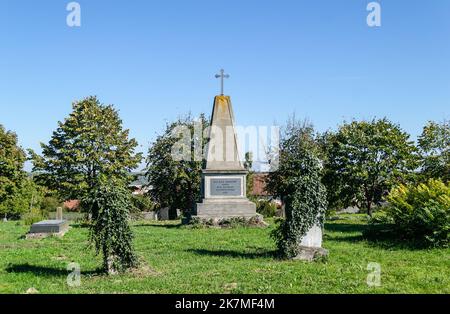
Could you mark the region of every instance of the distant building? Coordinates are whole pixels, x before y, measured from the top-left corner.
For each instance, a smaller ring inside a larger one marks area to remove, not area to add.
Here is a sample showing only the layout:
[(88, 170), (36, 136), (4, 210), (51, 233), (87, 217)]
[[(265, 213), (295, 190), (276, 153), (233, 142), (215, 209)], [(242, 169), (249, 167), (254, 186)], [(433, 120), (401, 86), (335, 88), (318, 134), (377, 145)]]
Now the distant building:
[(74, 212), (79, 211), (80, 207), (80, 201), (78, 200), (68, 200), (63, 203), (63, 207), (67, 210), (65, 211)]
[(269, 200), (274, 203), (277, 207), (277, 209), (281, 209), (280, 213), (277, 213), (278, 216), (283, 216), (283, 210), (281, 210), (283, 205), (281, 200), (277, 199), (266, 190), (267, 188), (267, 181), (269, 173), (267, 172), (257, 172), (253, 174), (253, 186), (252, 190), (251, 195), (259, 198), (260, 199), (265, 199)]
[(132, 190), (132, 194), (135, 195), (144, 195), (148, 193), (152, 188), (149, 184), (149, 182), (147, 176), (143, 173), (136, 173), (134, 174), (135, 178), (136, 179), (127, 186)]
[(266, 190), (266, 182), (269, 173), (263, 172), (259, 172), (261, 173), (254, 173), (253, 176), (253, 187), (251, 193), (251, 195), (255, 196), (268, 197), (270, 196)]

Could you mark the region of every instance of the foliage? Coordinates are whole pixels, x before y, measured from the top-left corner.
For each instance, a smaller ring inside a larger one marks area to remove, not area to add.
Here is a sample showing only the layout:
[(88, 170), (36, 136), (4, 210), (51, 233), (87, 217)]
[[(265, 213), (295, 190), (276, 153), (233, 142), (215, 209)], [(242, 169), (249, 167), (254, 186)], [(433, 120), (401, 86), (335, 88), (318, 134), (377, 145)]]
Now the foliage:
[(31, 178), (26, 177), (21, 183), (16, 192), (4, 201), (0, 206), (0, 213), (6, 213), (10, 218), (17, 219), (23, 214), (28, 212), (33, 208), (40, 209), (42, 201), (44, 197), (45, 189), (35, 184)]
[(295, 187), (289, 179), (297, 177), (302, 173), (295, 163), (296, 162), (295, 155), (300, 148), (296, 144), (300, 143), (317, 152), (319, 148), (314, 138), (314, 129), (311, 123), (307, 121), (300, 121), (294, 116), (288, 119), (286, 126), (282, 127), (280, 138), (280, 148), (278, 154), (278, 168), (271, 171), (267, 179), (266, 188), (270, 195), (278, 196), (283, 200), (285, 196), (291, 195), (295, 191)]
[(297, 255), (301, 238), (315, 225), (322, 226), (327, 205), (326, 198), (326, 190), (321, 181), (321, 162), (319, 158), (319, 149), (313, 137), (313, 126), (305, 122), (301, 123), (292, 118), (288, 123), (280, 142), (279, 169), (269, 174), (268, 185), (269, 189), (273, 191), (273, 195), (279, 196), (285, 204), (286, 219), (281, 222), (272, 234), (279, 251), (284, 257), (291, 258)]
[(0, 215), (3, 216), (5, 215), (10, 218), (17, 219), (24, 214), (28, 214), (28, 216), (39, 216), (34, 213), (39, 210), (42, 206), (43, 199), (46, 192), (44, 188), (35, 184), (32, 177), (28, 177), (26, 173), (23, 169), (26, 158), (26, 154), (18, 145), (18, 140), (16, 134), (9, 131), (5, 131), (4, 127), (0, 124)]
[(42, 200), (40, 205), (40, 209), (45, 213), (54, 212), (58, 207), (62, 207), (62, 204), (57, 197), (51, 196), (45, 196)]
[(33, 207), (30, 211), (26, 212), (22, 217), (22, 220), (25, 225), (31, 225), (38, 222), (46, 219), (47, 217), (43, 212), (42, 210)]
[(441, 123), (430, 122), (425, 126), (421, 135), (418, 140), (420, 150), (422, 159), (422, 172), (425, 178), (431, 178), (440, 179), (446, 182), (450, 182), (450, 121), (447, 120)]
[(73, 104), (73, 112), (62, 122), (58, 122), (58, 127), (53, 133), (51, 140), (47, 145), (41, 144), (43, 151), (43, 156), (39, 156), (30, 150), (34, 164), (34, 170), (38, 173), (37, 180), (52, 190), (57, 190), (63, 199), (82, 199), (95, 187), (102, 176), (121, 184), (130, 180), (129, 171), (137, 167), (142, 157), (140, 153), (136, 155), (134, 151), (138, 144), (135, 139), (129, 139), (129, 130), (124, 130), (117, 110), (111, 105), (102, 105), (96, 97), (89, 97)]
[(276, 215), (277, 209), (277, 205), (272, 202), (272, 201), (262, 199), (264, 200), (257, 200), (256, 202), (256, 206), (257, 212), (265, 217), (273, 217)]
[(366, 209), (371, 216), (374, 205), (379, 205), (389, 189), (397, 183), (406, 181), (417, 166), (416, 148), (409, 139), (409, 135), (397, 126), (385, 118), (380, 120), (353, 122), (342, 125), (336, 133), (327, 132), (322, 139), (322, 147), (326, 153), (324, 182), (329, 192), (328, 199), (331, 208), (335, 209), (339, 207), (357, 206)]
[(26, 160), (26, 156), (23, 150), (18, 145), (17, 135), (10, 131), (6, 131), (4, 127), (0, 124), (0, 214), (16, 215), (24, 211), (28, 207), (22, 208), (19, 203), (20, 199), (20, 195), (23, 189), (24, 182), (26, 178), (26, 174), (23, 169), (24, 164)]
[(128, 222), (129, 213), (132, 207), (128, 190), (110, 183), (100, 185), (93, 190), (89, 196), (82, 200), (90, 212), (92, 221), (90, 228), (90, 234), (89, 239), (94, 246), (97, 254), (102, 253), (103, 259), (103, 268), (109, 274), (114, 274), (132, 267), (136, 266), (137, 261), (132, 244), (133, 235)]
[[(206, 143), (203, 139), (203, 134), (209, 125), (203, 113), (198, 120), (194, 120), (189, 114), (186, 118), (180, 118), (176, 121), (166, 125), (166, 128), (163, 134), (159, 135), (149, 150), (147, 160), (147, 175), (149, 179), (149, 183), (153, 188), (149, 193), (160, 208), (169, 207), (171, 220), (176, 217), (176, 209), (182, 210), (185, 215), (189, 215), (190, 210), (192, 209), (196, 201), (199, 201), (201, 181), (201, 172), (203, 164), (203, 156), (198, 156), (197, 152), (200, 147), (204, 151)], [(180, 151), (185, 158), (175, 158), (174, 153), (178, 154)]]
[(133, 211), (144, 212), (153, 211), (155, 207), (155, 205), (149, 197), (145, 195), (133, 195), (132, 197), (132, 201), (134, 209)]
[(400, 236), (405, 239), (422, 240), (431, 245), (442, 246), (448, 246), (450, 242), (450, 183), (446, 184), (438, 180), (431, 179), (426, 183), (421, 183), (417, 185), (400, 185), (392, 189), (387, 198), (389, 204), (383, 211), (382, 215), (372, 222), (373, 224), (382, 223), (387, 224)]
[[(90, 221), (88, 221), (85, 213), (75, 212), (68, 212), (63, 210), (63, 219), (71, 222), (80, 223), (86, 223), (88, 226), (89, 222)], [(56, 212), (49, 212), (47, 216), (51, 219), (56, 219)]]

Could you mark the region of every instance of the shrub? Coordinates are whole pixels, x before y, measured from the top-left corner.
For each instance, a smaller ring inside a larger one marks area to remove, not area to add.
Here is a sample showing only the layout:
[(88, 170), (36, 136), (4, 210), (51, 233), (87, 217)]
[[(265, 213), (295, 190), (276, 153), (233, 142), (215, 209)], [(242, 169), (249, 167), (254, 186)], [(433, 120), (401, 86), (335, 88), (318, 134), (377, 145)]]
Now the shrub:
[(280, 255), (287, 258), (292, 258), (298, 255), (300, 241), (304, 236), (314, 225), (323, 226), (325, 211), (327, 207), (326, 190), (321, 181), (322, 164), (319, 158), (319, 152), (312, 135), (312, 129), (305, 131), (305, 128), (294, 126), (289, 129), (287, 133), (281, 141), (281, 145), (278, 170), (270, 174), (269, 179), (269, 187), (276, 187), (276, 195), (281, 197), (285, 205), (285, 213), (286, 219), (281, 222), (276, 229), (272, 232), (272, 236), (276, 243)]
[(31, 225), (38, 222), (43, 220), (46, 218), (42, 211), (40, 209), (36, 208), (32, 208), (30, 211), (22, 215), (22, 220), (25, 225)]
[(439, 246), (448, 246), (450, 239), (450, 184), (446, 184), (438, 180), (430, 179), (427, 183), (423, 183), (416, 185), (401, 185), (391, 190), (387, 198), (389, 204), (371, 224), (383, 223), (390, 226), (394, 231), (405, 239), (423, 240), (430, 245)]
[(299, 189), (291, 196), (286, 198), (286, 219), (280, 220), (278, 225), (272, 234), (281, 255), (288, 258), (293, 258), (299, 253), (299, 242), (310, 229), (315, 225), (323, 226), (324, 214), (327, 202), (325, 189), (319, 180), (313, 176), (306, 176), (298, 179), (298, 183)]
[(97, 187), (83, 201), (92, 218), (90, 226), (90, 241), (94, 244), (97, 254), (102, 253), (104, 270), (109, 274), (114, 274), (137, 265), (137, 261), (132, 244), (133, 235), (128, 222), (129, 213), (133, 205), (130, 200), (129, 191), (122, 187), (117, 186), (113, 184), (105, 184), (107, 185)]
[(133, 194), (132, 199), (134, 210), (132, 211), (137, 212), (144, 212), (153, 211), (155, 207), (155, 204), (151, 200), (149, 197), (142, 195), (134, 195)]
[(44, 197), (41, 203), (41, 207), (40, 205), (42, 211), (47, 213), (56, 211), (57, 208), (62, 206), (61, 202), (58, 199), (58, 198), (50, 196), (46, 196), (48, 197)]
[(7, 214), (8, 218), (17, 219), (22, 215), (28, 212), (31, 207), (40, 208), (43, 196), (42, 188), (35, 184), (31, 178), (25, 178), (21, 183), (17, 190), (8, 197), (4, 202), (0, 203), (0, 214), (2, 215)]
[(257, 208), (257, 212), (265, 217), (273, 217), (276, 215), (277, 211), (277, 206), (272, 201), (266, 200), (258, 200), (256, 203)]

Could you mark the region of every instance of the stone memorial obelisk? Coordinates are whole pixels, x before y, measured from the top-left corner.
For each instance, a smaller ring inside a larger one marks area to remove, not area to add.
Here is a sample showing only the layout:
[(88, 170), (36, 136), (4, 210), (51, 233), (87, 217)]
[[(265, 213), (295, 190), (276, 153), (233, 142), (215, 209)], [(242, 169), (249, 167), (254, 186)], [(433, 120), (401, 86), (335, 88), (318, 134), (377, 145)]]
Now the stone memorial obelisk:
[(238, 149), (237, 137), (235, 129), (233, 110), (230, 97), (223, 94), (223, 81), (230, 76), (224, 74), (224, 70), (221, 70), (221, 74), (215, 76), (221, 79), (221, 95), (215, 97), (214, 102), (209, 133), (209, 141), (206, 147), (206, 161), (204, 169), (202, 171), (202, 192), (203, 202), (195, 204), (194, 217), (202, 219), (225, 219), (233, 217), (239, 217), (248, 218), (257, 217), (256, 209), (256, 205), (247, 199), (246, 194), (246, 178), (247, 172), (243, 165)]

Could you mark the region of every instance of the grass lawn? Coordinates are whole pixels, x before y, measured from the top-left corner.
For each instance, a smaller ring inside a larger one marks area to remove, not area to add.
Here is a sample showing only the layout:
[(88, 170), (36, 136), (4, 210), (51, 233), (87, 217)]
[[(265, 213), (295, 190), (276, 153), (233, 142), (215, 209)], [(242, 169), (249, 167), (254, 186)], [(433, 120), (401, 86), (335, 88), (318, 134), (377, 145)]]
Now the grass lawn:
[[(191, 229), (180, 227), (178, 223), (138, 222), (133, 223), (136, 250), (146, 266), (134, 272), (110, 277), (103, 275), (98, 270), (102, 260), (87, 245), (87, 229), (75, 224), (63, 238), (52, 237), (41, 240), (26, 240), (21, 238), (29, 229), (15, 222), (0, 223), (0, 293), (24, 293), (32, 287), (43, 293), (450, 293), (450, 249), (436, 249), (420, 250), (396, 243), (382, 242), (372, 244), (363, 239), (361, 233), (365, 226), (364, 215), (342, 215), (341, 219), (326, 223), (324, 239), (324, 247), (330, 251), (329, 259), (320, 262), (280, 261), (274, 255), (274, 245), (269, 235), (271, 229), (238, 228), (222, 230), (214, 229)], [(70, 272), (65, 269), (70, 261), (81, 264), (81, 286), (70, 288), (65, 280)], [(381, 287), (369, 287), (366, 282), (368, 273), (367, 266), (370, 261), (381, 264)]]

